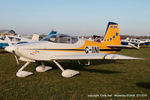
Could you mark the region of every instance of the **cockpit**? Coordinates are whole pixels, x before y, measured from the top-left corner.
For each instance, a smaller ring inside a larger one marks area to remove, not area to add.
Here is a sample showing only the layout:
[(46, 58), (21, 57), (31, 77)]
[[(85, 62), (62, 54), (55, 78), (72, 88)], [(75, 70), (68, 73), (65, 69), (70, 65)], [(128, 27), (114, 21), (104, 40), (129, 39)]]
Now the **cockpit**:
[[(9, 41), (16, 42), (20, 42), (21, 40), (19, 37), (15, 36), (9, 36), (7, 37), (11, 40)], [(0, 37), (0, 40), (6, 40), (6, 36), (2, 36), (4, 37)]]
[(21, 41), (21, 39), (16, 37), (13, 37), (9, 36), (8, 39), (9, 37), (10, 41), (17, 42)]
[(74, 36), (71, 36), (63, 34), (53, 34), (49, 35), (42, 39), (41, 41), (48, 41), (56, 43), (63, 43), (72, 44), (77, 42), (78, 40), (78, 38)]

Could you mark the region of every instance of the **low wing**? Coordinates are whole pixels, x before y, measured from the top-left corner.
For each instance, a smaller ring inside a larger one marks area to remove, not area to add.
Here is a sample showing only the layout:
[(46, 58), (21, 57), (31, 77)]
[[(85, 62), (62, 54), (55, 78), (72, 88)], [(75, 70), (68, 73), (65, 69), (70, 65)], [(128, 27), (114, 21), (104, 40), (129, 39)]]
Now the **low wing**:
[(138, 58), (126, 56), (117, 54), (108, 54), (102, 53), (104, 54), (88, 54), (74, 55), (57, 55), (50, 58), (50, 59), (55, 60), (91, 60), (94, 59), (92, 60), (97, 59), (115, 59), (113, 60), (120, 59), (144, 59), (142, 58)]
[(130, 45), (107, 45), (108, 47), (115, 48), (124, 48), (133, 49), (134, 48), (138, 49), (140, 48), (132, 44), (128, 44)]
[(143, 43), (139, 43), (141, 44), (139, 45), (150, 44), (150, 42), (145, 42)]

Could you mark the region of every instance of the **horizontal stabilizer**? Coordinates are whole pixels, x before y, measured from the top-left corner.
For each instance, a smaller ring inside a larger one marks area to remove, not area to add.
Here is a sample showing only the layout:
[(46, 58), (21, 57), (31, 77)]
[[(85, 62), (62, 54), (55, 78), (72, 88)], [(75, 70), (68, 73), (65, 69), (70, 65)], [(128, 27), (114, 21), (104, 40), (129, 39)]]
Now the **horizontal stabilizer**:
[(113, 48), (121, 48), (134, 49), (139, 49), (137, 46), (133, 45), (107, 45), (108, 47)]

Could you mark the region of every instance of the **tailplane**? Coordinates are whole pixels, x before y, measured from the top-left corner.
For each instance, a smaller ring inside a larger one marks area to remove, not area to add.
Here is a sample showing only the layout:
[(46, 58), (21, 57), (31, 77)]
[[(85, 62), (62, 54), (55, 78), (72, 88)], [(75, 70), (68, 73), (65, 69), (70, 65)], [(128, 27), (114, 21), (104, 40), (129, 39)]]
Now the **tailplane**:
[(109, 22), (105, 33), (104, 39), (102, 43), (102, 44), (109, 45), (121, 45), (121, 41), (119, 32), (119, 28), (118, 24), (113, 22)]

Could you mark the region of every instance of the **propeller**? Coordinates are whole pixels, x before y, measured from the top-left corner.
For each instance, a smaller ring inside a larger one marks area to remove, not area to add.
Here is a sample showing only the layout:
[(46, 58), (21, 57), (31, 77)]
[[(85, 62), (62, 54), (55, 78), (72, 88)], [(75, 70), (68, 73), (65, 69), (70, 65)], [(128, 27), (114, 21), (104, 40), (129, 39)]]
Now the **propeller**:
[(6, 34), (6, 41), (7, 41), (9, 46), (13, 45), (12, 44), (12, 43)]
[[(14, 50), (9, 50), (11, 51), (7, 50), (9, 48), (7, 47), (6, 46), (7, 49), (4, 49), (10, 52), (14, 55), (17, 65), (19, 65), (19, 61), (17, 56)], [(12, 43), (6, 34), (6, 41), (7, 41), (9, 46), (12, 46)]]
[(15, 58), (17, 65), (19, 65), (19, 61), (17, 56), (14, 50), (13, 53), (13, 54)]

